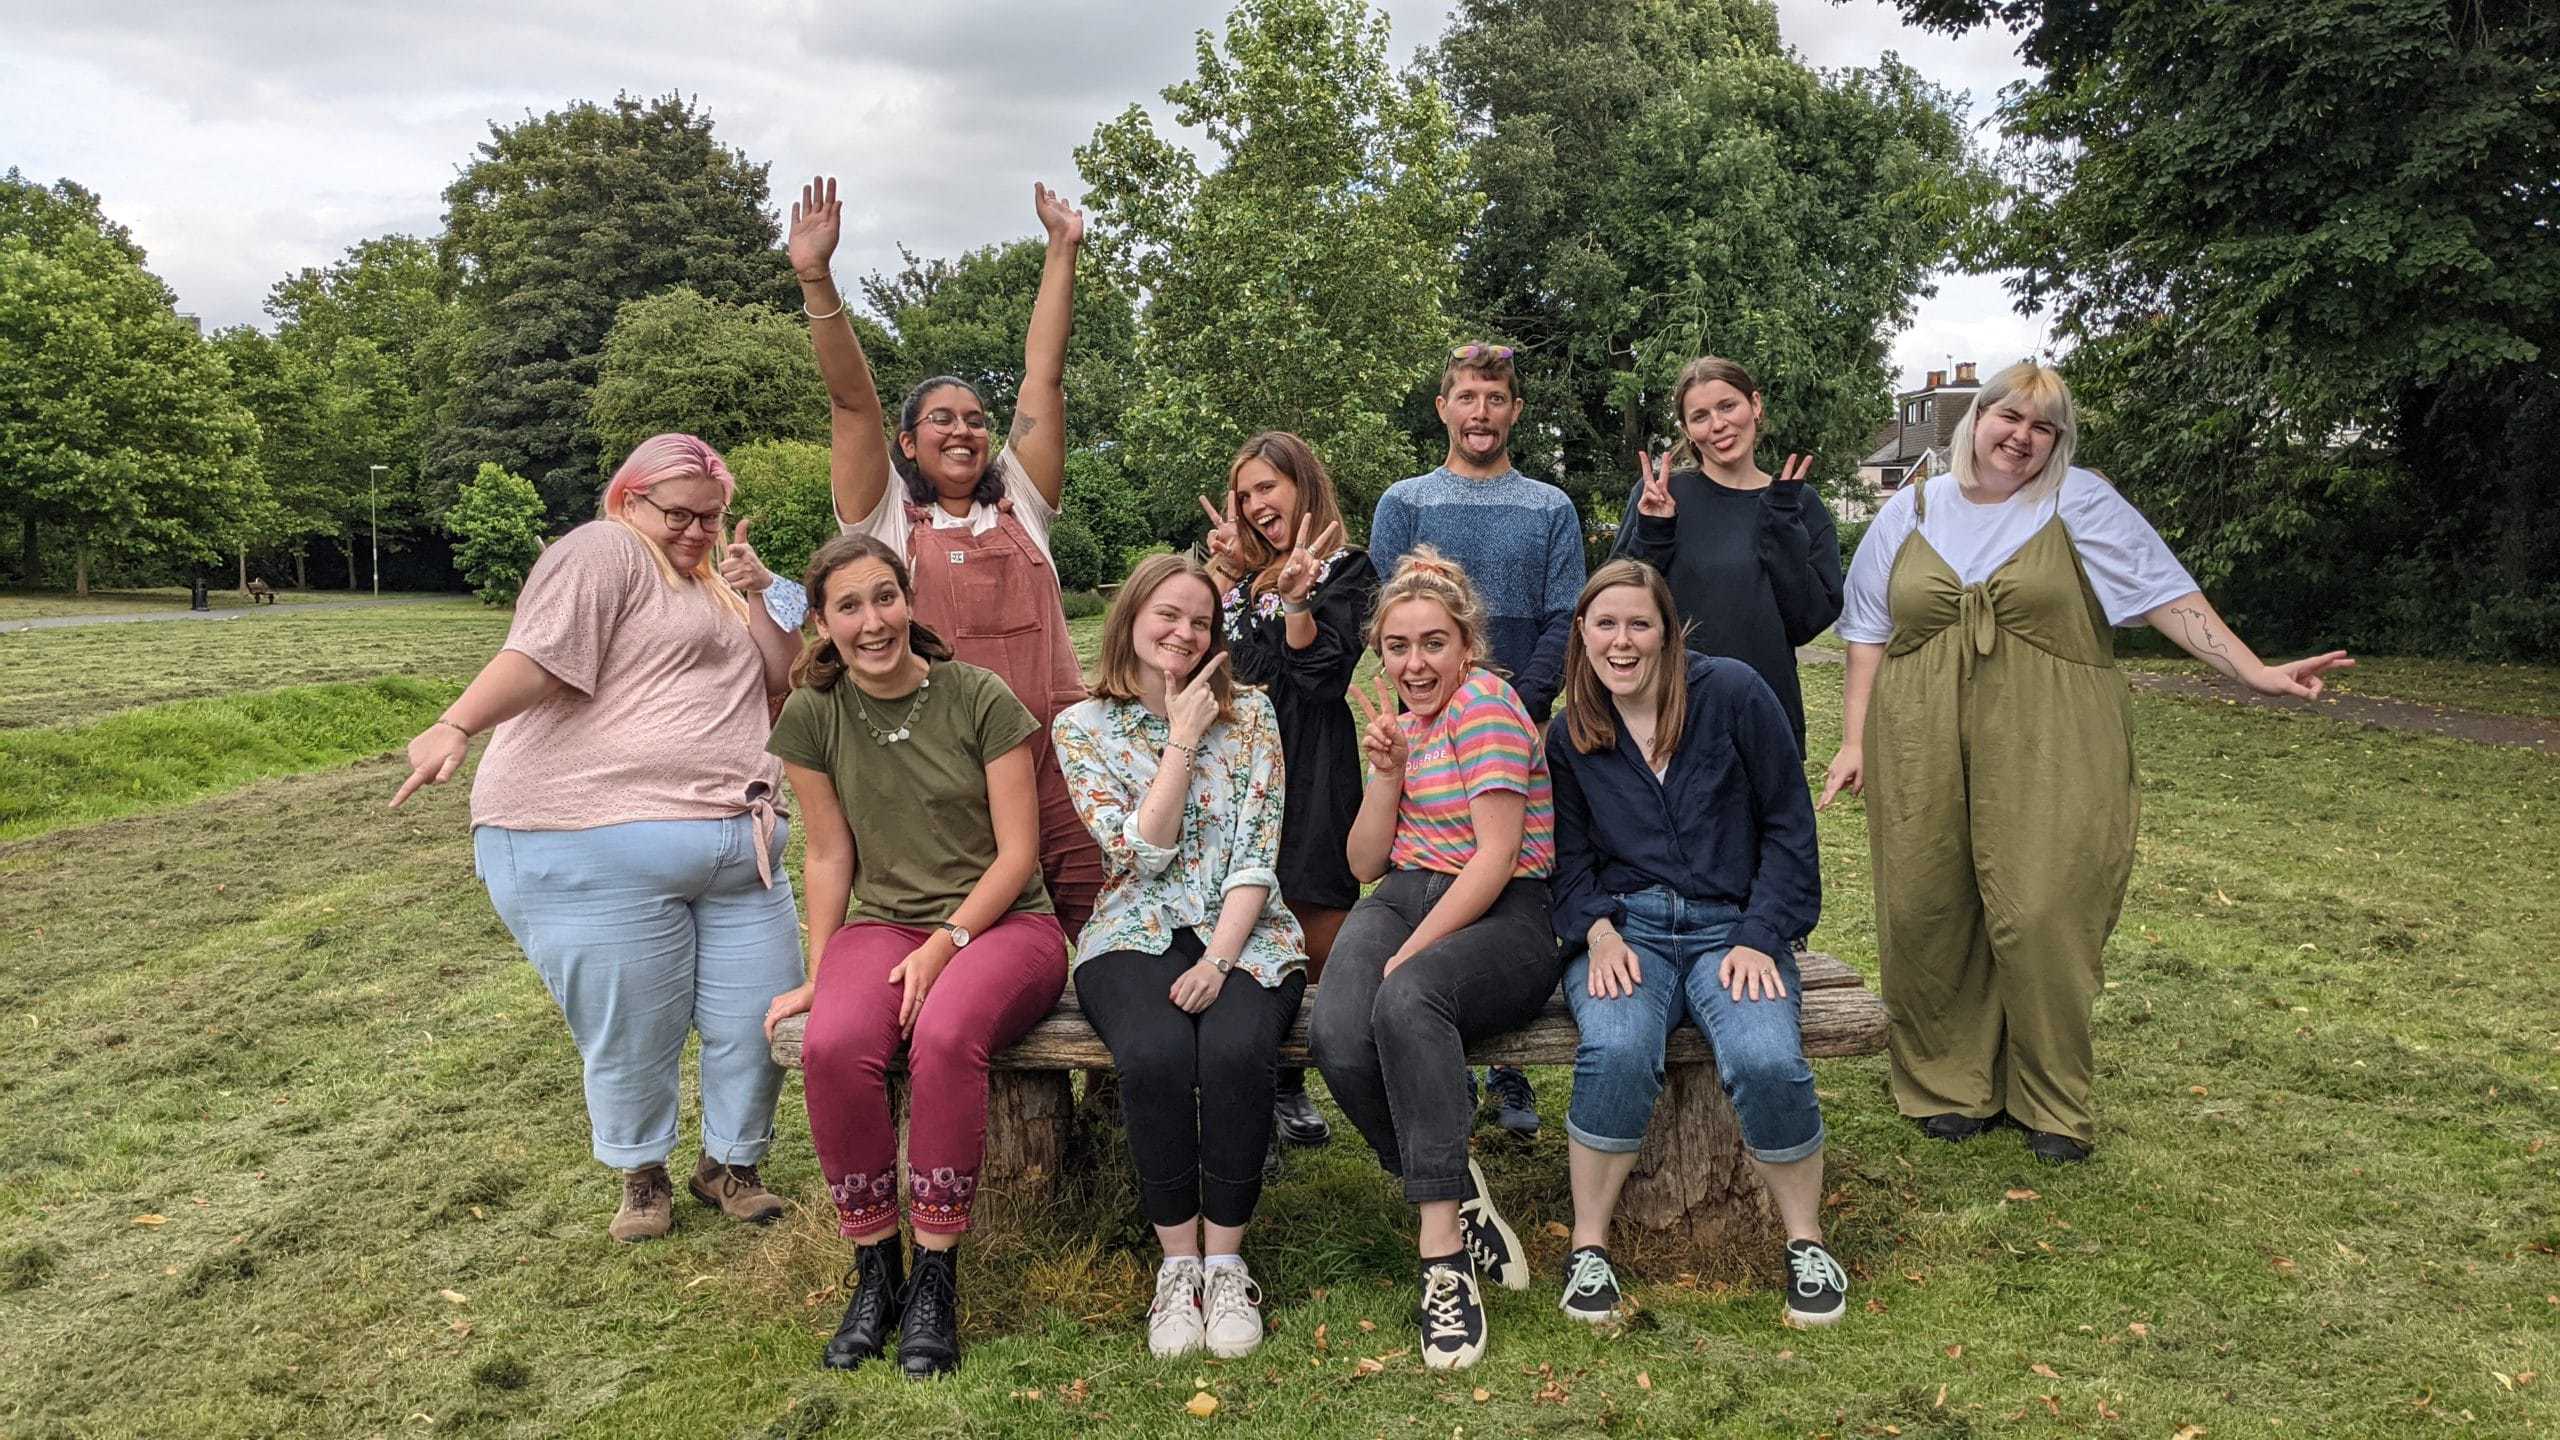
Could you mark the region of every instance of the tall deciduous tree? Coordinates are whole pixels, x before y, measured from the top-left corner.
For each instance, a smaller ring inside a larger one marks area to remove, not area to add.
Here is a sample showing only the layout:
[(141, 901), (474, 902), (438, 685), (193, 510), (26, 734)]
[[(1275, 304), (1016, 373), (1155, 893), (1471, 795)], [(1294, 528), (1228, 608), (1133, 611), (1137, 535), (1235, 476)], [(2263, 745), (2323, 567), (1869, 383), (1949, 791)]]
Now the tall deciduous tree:
[(1969, 211), (1990, 198), (1988, 177), (1966, 152), (1957, 103), (1900, 62), (1828, 75), (1809, 71), (1784, 48), (1767, 0), (1640, 0), (1597, 6), (1569, 0), (1463, 0), (1427, 64), (1460, 109), (1488, 206), (1465, 240), (1466, 304), (1477, 323), (1525, 348), (1531, 425), (1552, 435), (1565, 485), (1587, 500), (1621, 499), (1632, 457), (1669, 428), (1668, 385), (1687, 358), (1713, 352), (1741, 360), (1766, 388), (1771, 443), (1818, 453), (1826, 478), (1845, 478), (1890, 401), (1889, 337), (1904, 327)]
[(2043, 0), (1900, 0), (1909, 19), (1952, 30), (2006, 24), (2044, 75), (2003, 104), (2015, 198), (1978, 237), (1981, 263), (2018, 267), (2021, 305), (2049, 305), (2087, 414), (2088, 452), (2158, 520), (2234, 618), (2270, 638), (2331, 640), (2378, 648), (2560, 658), (2560, 450), (2560, 237), (2560, 10), (2528, 0), (2295, 0), (2283, 5), (2047, 3)]
[(672, 95), (645, 101), (625, 95), (607, 104), (584, 102), (493, 131), (445, 194), (448, 210), (439, 250), (451, 288), (473, 321), (466, 337), (446, 342), (451, 384), (428, 447), (431, 470), (452, 483), (489, 460), (535, 481), (556, 520), (592, 509), (603, 460), (585, 427), (604, 342), (622, 303), (681, 285), (722, 304), (796, 304), (767, 197), (767, 168), (714, 138), (711, 116), (692, 101)]
[[(900, 271), (867, 276), (859, 287), (866, 302), (895, 335), (889, 350), (870, 354), (886, 405), (895, 406), (909, 387), (933, 374), (956, 374), (978, 387), (997, 431), (1009, 428), (1018, 387), (1031, 311), (1038, 289), (1047, 246), (1041, 239), (1029, 238), (968, 252), (957, 260), (923, 259), (903, 249)], [(1065, 377), (1071, 443), (1081, 448), (1111, 438), (1139, 385), (1134, 352), (1138, 322), (1128, 293), (1109, 270), (1088, 259), (1079, 278)]]
[(670, 431), (695, 434), (722, 451), (753, 441), (793, 439), (823, 441), (827, 438), (827, 396), (818, 373), (805, 322), (761, 304), (740, 306), (713, 301), (686, 286), (625, 303), (605, 343), (589, 412), (589, 428), (609, 463), (649, 436)]
[(143, 268), (143, 255), (123, 228), (106, 219), (95, 196), (68, 181), (39, 187), (12, 169), (0, 178), (0, 472), (10, 477), (0, 499), (21, 523), (22, 566), (30, 582), (42, 579), (38, 541), (45, 529), (67, 536), (75, 551), (75, 589), (86, 594), (91, 566), (98, 558), (212, 561), (235, 545), (263, 502), (255, 458), (257, 423), (232, 397), (228, 373), (217, 351), (175, 314), (169, 289)]
[(1195, 493), (1222, 488), (1231, 450), (1254, 429), (1294, 429), (1317, 447), (1342, 487), (1346, 512), (1363, 516), (1383, 486), (1416, 469), (1419, 452), (1395, 419), (1401, 405), (1433, 376), (1452, 331), (1456, 240), (1478, 207), (1450, 108), (1428, 77), (1396, 77), (1387, 63), (1388, 23), (1359, 0), (1240, 0), (1220, 40), (1200, 34), (1197, 77), (1164, 90), (1180, 124), (1201, 129), (1220, 163), (1204, 173), (1187, 147), (1160, 134), (1137, 106), (1099, 128), (1077, 156), (1097, 225), (1097, 250), (1147, 296), (1138, 350), (1144, 382), (1122, 425), (1133, 473), (1148, 478), (1150, 511), (1171, 525)]

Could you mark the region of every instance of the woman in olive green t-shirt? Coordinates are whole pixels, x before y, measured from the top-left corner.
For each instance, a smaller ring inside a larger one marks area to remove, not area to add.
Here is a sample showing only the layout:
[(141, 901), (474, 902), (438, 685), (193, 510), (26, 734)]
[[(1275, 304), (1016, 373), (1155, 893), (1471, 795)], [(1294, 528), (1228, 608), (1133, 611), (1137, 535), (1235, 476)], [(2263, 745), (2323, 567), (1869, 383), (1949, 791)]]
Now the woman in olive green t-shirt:
[[(1040, 876), (1037, 790), (1028, 739), (1038, 730), (1033, 717), (994, 673), (953, 660), (947, 646), (912, 618), (912, 584), (901, 558), (873, 538), (851, 534), (826, 543), (812, 557), (806, 583), (817, 631), (768, 747), (785, 762), (804, 833), (811, 981), (775, 1000), (767, 1023), (808, 1010), (802, 1062), (813, 1138), (846, 1237), (855, 1241), (859, 1284), (823, 1362), (844, 1369), (884, 1352), (890, 1327), (900, 1329), (899, 1364), (913, 1377), (956, 1368), (956, 1245), (968, 1226), (983, 1144), (987, 1061), (1053, 1009), (1066, 982), (1065, 939)], [(904, 1184), (884, 1072), (904, 1040), (912, 1081)], [(914, 1274), (905, 1275), (896, 1243), (902, 1192), (915, 1237)], [(847, 924), (847, 898), (860, 901), (861, 919)]]

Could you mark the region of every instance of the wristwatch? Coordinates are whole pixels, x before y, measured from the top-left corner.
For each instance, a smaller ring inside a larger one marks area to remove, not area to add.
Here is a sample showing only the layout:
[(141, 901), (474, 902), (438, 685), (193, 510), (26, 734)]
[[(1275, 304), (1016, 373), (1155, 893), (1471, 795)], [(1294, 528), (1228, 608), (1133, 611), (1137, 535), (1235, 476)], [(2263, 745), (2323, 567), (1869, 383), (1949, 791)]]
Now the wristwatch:
[(936, 928), (951, 935), (955, 950), (965, 949), (971, 942), (973, 937), (969, 930), (949, 921), (938, 923)]
[(1220, 974), (1225, 975), (1231, 973), (1241, 962), (1241, 954), (1224, 957), (1206, 956), (1202, 957), (1217, 968)]

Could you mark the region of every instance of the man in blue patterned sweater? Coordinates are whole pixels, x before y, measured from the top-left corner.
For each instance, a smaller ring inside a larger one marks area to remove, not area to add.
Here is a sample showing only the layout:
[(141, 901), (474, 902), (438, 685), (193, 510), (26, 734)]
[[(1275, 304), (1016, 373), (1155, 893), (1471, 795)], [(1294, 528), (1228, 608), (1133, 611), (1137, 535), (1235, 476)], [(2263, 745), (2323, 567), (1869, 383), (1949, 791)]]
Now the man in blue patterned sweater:
[[(1564, 491), (1514, 469), (1507, 443), (1522, 409), (1512, 347), (1472, 342), (1453, 348), (1444, 369), (1435, 406), (1450, 439), (1442, 467), (1395, 483), (1381, 496), (1373, 516), (1368, 551), (1381, 576), (1391, 576), (1398, 560), (1417, 545), (1430, 544), (1465, 568), (1488, 608), (1492, 664), (1504, 671), (1541, 727), (1560, 691), (1569, 619), (1587, 575), (1578, 511)], [(1540, 1126), (1527, 1077), (1508, 1067), (1488, 1070), (1488, 1083), (1499, 1103), (1498, 1123), (1517, 1134), (1534, 1134)]]

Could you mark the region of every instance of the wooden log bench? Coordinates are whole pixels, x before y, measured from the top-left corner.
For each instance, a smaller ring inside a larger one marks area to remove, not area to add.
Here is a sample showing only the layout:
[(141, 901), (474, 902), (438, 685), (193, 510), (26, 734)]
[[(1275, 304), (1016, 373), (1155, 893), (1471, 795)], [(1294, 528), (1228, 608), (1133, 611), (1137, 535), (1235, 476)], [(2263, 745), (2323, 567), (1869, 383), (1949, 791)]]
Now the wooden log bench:
[[(1619, 1219), (1691, 1254), (1727, 1253), (1732, 1246), (1759, 1247), (1776, 1224), (1775, 1211), (1749, 1163), (1736, 1118), (1720, 1090), (1709, 1047), (1695, 1027), (1684, 1023), (1666, 1047), (1666, 1085), (1618, 1210)], [(1111, 1055), (1081, 1013), (1071, 985), (1053, 1013), (990, 1062), (987, 1142), (980, 1183), (1010, 1196), (1041, 1197), (1068, 1154), (1074, 1115), (1072, 1072), (1111, 1070)], [(1855, 971), (1830, 955), (1800, 955), (1801, 1025), (1805, 1053), (1814, 1059), (1873, 1054), (1886, 1048), (1886, 1016), (1881, 1000)], [(1579, 1034), (1560, 992), (1529, 1026), (1468, 1047), (1474, 1065), (1561, 1066), (1573, 1063)], [(801, 1015), (777, 1025), (771, 1048), (776, 1063), (797, 1069), (806, 1019)], [(1280, 1053), (1284, 1063), (1309, 1064), (1306, 1029), (1315, 992), (1312, 988)], [(1357, 1146), (1359, 1139), (1344, 1126), (1337, 1135)]]

